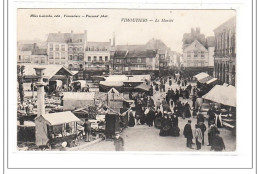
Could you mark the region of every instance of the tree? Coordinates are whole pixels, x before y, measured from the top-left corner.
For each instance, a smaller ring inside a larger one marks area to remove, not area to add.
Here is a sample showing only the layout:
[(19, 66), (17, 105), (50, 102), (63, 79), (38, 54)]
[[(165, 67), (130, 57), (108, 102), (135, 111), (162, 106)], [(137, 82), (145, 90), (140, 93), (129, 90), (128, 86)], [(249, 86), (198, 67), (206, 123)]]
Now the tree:
[(24, 101), (24, 91), (23, 87), (24, 75), (24, 67), (25, 69), (24, 65), (17, 65), (17, 78), (19, 87), (20, 101), (22, 105)]

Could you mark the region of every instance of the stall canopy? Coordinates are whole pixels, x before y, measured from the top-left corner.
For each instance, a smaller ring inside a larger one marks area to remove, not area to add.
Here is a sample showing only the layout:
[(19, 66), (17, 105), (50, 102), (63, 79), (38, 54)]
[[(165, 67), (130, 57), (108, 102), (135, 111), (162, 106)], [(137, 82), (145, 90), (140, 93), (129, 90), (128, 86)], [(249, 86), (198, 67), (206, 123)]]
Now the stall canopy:
[(207, 73), (202, 72), (194, 76), (192, 76), (198, 80), (198, 81), (209, 76)]
[(214, 78), (212, 76), (208, 76), (206, 77), (199, 80), (197, 80), (201, 83), (205, 83), (210, 80)]
[(36, 73), (34, 68), (45, 68), (44, 74), (44, 78), (48, 79), (48, 80), (54, 77), (55, 76), (63, 75), (71, 76), (74, 74), (72, 72), (62, 65), (23, 65), (25, 66), (24, 73), (25, 78), (37, 78)]
[(203, 98), (207, 100), (214, 101), (212, 102), (220, 103), (224, 105), (235, 107), (236, 107), (236, 88), (234, 86), (230, 85), (228, 86), (216, 85), (206, 94), (201, 98)]
[(80, 122), (80, 119), (73, 114), (72, 112), (68, 111), (66, 112), (59, 112), (55, 113), (47, 114), (42, 115), (42, 116), (48, 124), (52, 126), (54, 125), (58, 125), (66, 123), (75, 122)]
[(134, 88), (137, 89), (148, 92), (150, 88), (150, 86), (149, 85), (141, 84), (136, 87)]
[(213, 78), (209, 80), (205, 83), (207, 84), (210, 84), (218, 80), (216, 79), (218, 78)]

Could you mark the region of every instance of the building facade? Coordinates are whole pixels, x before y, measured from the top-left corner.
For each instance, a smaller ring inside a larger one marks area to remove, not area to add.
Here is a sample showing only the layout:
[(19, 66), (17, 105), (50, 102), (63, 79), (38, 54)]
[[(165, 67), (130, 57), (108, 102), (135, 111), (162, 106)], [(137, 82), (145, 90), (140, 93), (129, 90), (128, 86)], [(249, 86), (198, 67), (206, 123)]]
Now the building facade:
[(195, 40), (194, 42), (184, 48), (183, 53), (183, 67), (208, 67), (209, 65), (209, 53), (208, 51), (199, 41)]
[(108, 72), (111, 65), (110, 55), (111, 47), (111, 43), (109, 42), (87, 42), (86, 44), (85, 51), (84, 56), (85, 54), (84, 63), (84, 70), (87, 71), (93, 71), (104, 72)]
[(48, 63), (50, 64), (63, 65), (71, 70), (83, 70), (84, 66), (84, 49), (86, 44), (87, 36), (87, 32), (81, 33), (73, 33), (73, 31), (70, 32), (72, 33), (59, 33), (61, 32), (55, 33), (51, 33), (48, 35), (47, 44)]
[(214, 76), (223, 82), (235, 86), (236, 84), (236, 19), (237, 18), (233, 17), (218, 27), (214, 30), (216, 43), (214, 57)]

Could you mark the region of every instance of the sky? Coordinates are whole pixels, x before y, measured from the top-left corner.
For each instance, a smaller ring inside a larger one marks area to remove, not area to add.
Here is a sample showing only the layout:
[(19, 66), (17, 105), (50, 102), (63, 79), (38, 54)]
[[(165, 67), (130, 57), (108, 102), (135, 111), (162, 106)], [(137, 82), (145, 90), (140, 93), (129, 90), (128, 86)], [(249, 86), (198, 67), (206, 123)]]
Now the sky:
[[(172, 51), (182, 52), (182, 38), (184, 33), (189, 33), (193, 27), (194, 28), (199, 27), (202, 34), (206, 36), (214, 36), (213, 30), (226, 21), (236, 15), (235, 10), (144, 10), (122, 9), (17, 9), (17, 40), (40, 40), (44, 41), (47, 39), (48, 33), (55, 33), (59, 32), (64, 33), (70, 33), (72, 29), (74, 33), (82, 33), (87, 29), (87, 41), (102, 41), (106, 42), (113, 38), (113, 32), (115, 33), (116, 41), (116, 45), (130, 44), (144, 44), (153, 38), (162, 40)], [(147, 22), (121, 22), (125, 18), (129, 19), (136, 18), (147, 19)], [(52, 17), (39, 17), (40, 15), (52, 15)], [(70, 16), (77, 15), (82, 17), (65, 17), (64, 15)], [(162, 18), (170, 21), (172, 22), (162, 22)], [(99, 15), (99, 17), (83, 17), (81, 16), (92, 16)], [(100, 18), (101, 15), (104, 15), (108, 17)], [(53, 17), (56, 15), (60, 15), (60, 17)], [(157, 18), (160, 22), (155, 22)], [(37, 16), (37, 17), (32, 17), (32, 15)]]

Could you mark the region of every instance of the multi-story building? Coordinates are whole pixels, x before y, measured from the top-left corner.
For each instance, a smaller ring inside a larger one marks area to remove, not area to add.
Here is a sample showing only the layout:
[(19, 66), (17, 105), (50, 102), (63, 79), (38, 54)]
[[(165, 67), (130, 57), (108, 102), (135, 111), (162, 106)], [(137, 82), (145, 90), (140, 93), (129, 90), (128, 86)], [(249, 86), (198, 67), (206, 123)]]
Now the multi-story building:
[(129, 50), (124, 51), (116, 51), (114, 55), (114, 68), (115, 72), (116, 72), (124, 74), (137, 74), (154, 73), (159, 70), (159, 56), (156, 50)]
[(187, 45), (183, 51), (183, 66), (186, 67), (207, 67), (208, 65), (209, 60), (208, 51), (199, 41), (195, 40), (193, 43), (188, 46)]
[(213, 35), (206, 38), (204, 34), (200, 33), (200, 28), (196, 28), (196, 30), (195, 31), (192, 27), (191, 32), (192, 33), (185, 33), (183, 36), (183, 47), (182, 64), (181, 66), (188, 71), (190, 75), (194, 75), (199, 72), (203, 71), (208, 73), (213, 76), (213, 67), (212, 63), (214, 59), (213, 60), (213, 55), (215, 43)]
[(214, 30), (215, 36), (216, 46), (215, 44), (214, 64), (214, 76), (224, 82), (235, 86), (236, 84), (236, 32), (236, 17), (234, 17), (225, 22)]
[(64, 65), (70, 69), (71, 70), (78, 70), (83, 69), (84, 61), (84, 49), (86, 44), (87, 36), (87, 30), (83, 33), (73, 33), (73, 31), (70, 32), (72, 33), (59, 33), (61, 32), (55, 33), (51, 33), (48, 35), (47, 44), (48, 63), (51, 64), (60, 64)]
[(24, 65), (24, 63), (29, 64), (33, 63), (32, 54), (34, 50), (38, 48), (37, 44), (36, 43), (30, 44), (21, 44), (18, 42), (17, 58), (17, 62), (19, 63), (23, 63)]
[(48, 64), (48, 62), (47, 49), (35, 49), (32, 53), (32, 57), (31, 55), (34, 64)]
[(84, 66), (85, 72), (93, 72), (102, 74), (103, 73), (108, 73), (111, 65), (110, 56), (111, 47), (111, 43), (109, 42), (87, 42), (86, 44), (85, 51), (84, 56), (85, 54), (84, 62), (85, 62)]
[(47, 64), (47, 58), (48, 60), (47, 51), (46, 49), (39, 48), (37, 44), (36, 43), (30, 44), (22, 44), (18, 43), (17, 61), (18, 63), (29, 64)]

